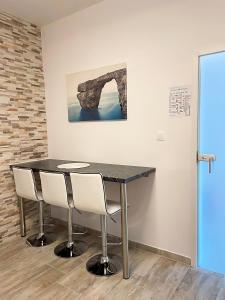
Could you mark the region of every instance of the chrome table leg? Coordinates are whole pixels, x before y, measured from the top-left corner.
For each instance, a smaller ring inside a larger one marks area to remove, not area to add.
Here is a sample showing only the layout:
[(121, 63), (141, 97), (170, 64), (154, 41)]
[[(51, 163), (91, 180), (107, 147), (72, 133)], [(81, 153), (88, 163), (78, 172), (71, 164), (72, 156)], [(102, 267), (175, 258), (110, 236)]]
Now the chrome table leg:
[(127, 208), (127, 192), (126, 185), (125, 183), (121, 183), (120, 186), (120, 191), (121, 211), (121, 227), (122, 245), (123, 265), (123, 278), (125, 279), (129, 279), (130, 275), (129, 266), (129, 259), (128, 240), (128, 227)]
[(19, 197), (19, 202), (20, 218), (20, 227), (21, 237), (25, 237), (26, 235), (26, 229), (25, 216), (24, 205), (24, 201), (22, 197)]

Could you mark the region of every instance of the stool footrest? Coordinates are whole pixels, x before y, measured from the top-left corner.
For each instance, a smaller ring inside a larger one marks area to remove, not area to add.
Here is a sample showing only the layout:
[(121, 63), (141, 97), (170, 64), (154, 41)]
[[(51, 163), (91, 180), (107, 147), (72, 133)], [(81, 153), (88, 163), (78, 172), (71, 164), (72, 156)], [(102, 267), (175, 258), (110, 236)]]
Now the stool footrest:
[(85, 235), (87, 232), (86, 228), (80, 225), (75, 224), (74, 226), (73, 224), (73, 233), (71, 234), (76, 235)]
[[(111, 241), (107, 242), (107, 245), (110, 246), (118, 246), (122, 245), (122, 240), (119, 238), (112, 238)], [(102, 238), (101, 234), (100, 236), (99, 234), (98, 238)], [(108, 240), (110, 240), (110, 237), (107, 237)], [(119, 240), (114, 242), (113, 240), (116, 240), (114, 239)]]
[(72, 232), (73, 235), (84, 235), (88, 232), (86, 231), (82, 232)]
[(107, 242), (107, 246), (118, 246), (122, 245), (122, 241), (120, 242)]

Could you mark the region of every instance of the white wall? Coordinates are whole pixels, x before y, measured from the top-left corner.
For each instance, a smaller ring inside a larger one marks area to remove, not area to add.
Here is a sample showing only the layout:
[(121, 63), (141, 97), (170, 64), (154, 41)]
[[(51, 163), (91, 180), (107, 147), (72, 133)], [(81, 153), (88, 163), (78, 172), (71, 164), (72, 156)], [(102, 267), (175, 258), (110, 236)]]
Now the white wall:
[[(225, 34), (224, 1), (183, 0), (159, 1), (141, 0), (137, 1), (123, 0), (107, 0), (86, 10), (53, 23), (43, 28), (43, 52), (46, 87), (49, 152), (49, 157), (55, 158), (149, 166), (157, 167), (156, 175), (138, 180), (128, 185), (128, 195), (131, 206), (129, 213), (129, 227), (130, 239), (142, 243), (190, 257), (194, 260), (195, 254), (196, 188), (197, 91), (198, 54), (225, 49)], [(123, 62), (128, 64), (128, 120), (119, 122), (68, 123), (67, 116), (65, 74)], [(168, 103), (169, 87), (189, 84), (193, 90), (191, 118), (172, 118), (168, 116)], [(91, 216), (79, 218), (79, 222), (98, 228), (98, 218)], [(108, 184), (108, 193), (112, 196), (117, 196), (119, 191), (118, 184)], [(157, 130), (165, 130), (167, 139), (164, 143), (156, 141)], [(112, 224), (109, 232), (118, 233), (118, 225)], [(61, 210), (53, 210), (54, 216), (65, 217)]]

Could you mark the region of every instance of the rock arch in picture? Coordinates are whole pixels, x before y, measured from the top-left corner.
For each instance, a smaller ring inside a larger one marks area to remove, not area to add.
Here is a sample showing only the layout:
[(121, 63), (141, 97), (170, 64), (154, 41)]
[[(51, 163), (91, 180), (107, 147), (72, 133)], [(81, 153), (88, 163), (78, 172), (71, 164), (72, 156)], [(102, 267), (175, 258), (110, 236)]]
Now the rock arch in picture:
[(106, 83), (111, 81), (111, 80), (115, 79), (119, 95), (119, 101), (124, 118), (127, 118), (127, 83), (126, 85), (127, 79), (127, 72), (126, 67), (112, 72), (107, 73), (103, 75), (92, 80), (89, 80), (78, 85), (78, 92), (77, 97), (82, 108), (87, 109), (93, 109), (98, 108), (101, 97), (102, 90)]

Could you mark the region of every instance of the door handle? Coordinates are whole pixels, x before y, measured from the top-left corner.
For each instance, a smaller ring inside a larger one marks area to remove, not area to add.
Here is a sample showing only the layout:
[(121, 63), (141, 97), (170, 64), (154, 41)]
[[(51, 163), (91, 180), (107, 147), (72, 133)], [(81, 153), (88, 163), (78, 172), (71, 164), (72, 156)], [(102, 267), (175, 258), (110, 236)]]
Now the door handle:
[(198, 152), (198, 161), (204, 161), (208, 162), (208, 168), (209, 174), (211, 174), (212, 168), (211, 169), (212, 164), (213, 163), (211, 162), (216, 160), (216, 156), (213, 154), (199, 154)]

